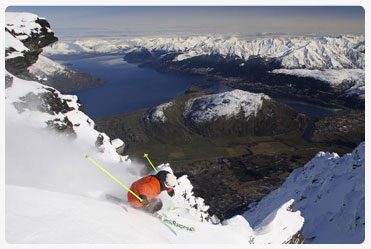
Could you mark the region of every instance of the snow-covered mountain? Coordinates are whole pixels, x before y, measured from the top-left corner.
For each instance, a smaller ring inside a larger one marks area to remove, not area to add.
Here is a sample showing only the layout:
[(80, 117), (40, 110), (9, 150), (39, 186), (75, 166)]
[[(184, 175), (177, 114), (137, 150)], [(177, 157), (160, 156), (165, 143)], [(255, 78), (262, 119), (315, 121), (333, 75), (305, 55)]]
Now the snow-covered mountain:
[[(179, 177), (173, 199), (162, 193), (161, 198), (164, 202), (163, 213), (170, 207), (175, 206), (188, 211), (184, 213), (174, 213), (169, 211), (167, 215), (181, 223), (195, 227), (197, 232), (170, 229), (156, 219), (129, 206), (122, 208), (105, 200), (104, 195), (108, 193), (126, 198), (126, 192), (84, 158), (86, 152), (104, 165), (107, 169), (124, 182), (129, 184), (140, 177), (144, 166), (132, 162), (128, 157), (118, 154), (115, 145), (107, 135), (96, 130), (93, 121), (82, 112), (76, 96), (62, 94), (53, 88), (34, 81), (22, 79), (6, 71), (5, 103), (6, 133), (6, 240), (12, 243), (136, 243), (151, 242), (164, 243), (225, 242), (262, 243), (288, 243), (302, 226), (303, 220), (299, 212), (292, 212), (288, 208), (290, 201), (275, 211), (279, 214), (276, 220), (265, 226), (265, 235), (257, 235), (244, 218), (237, 216), (218, 225), (211, 224), (212, 218), (207, 214), (208, 207), (204, 204), (203, 199), (193, 195), (192, 186), (186, 176)], [(157, 165), (158, 170), (172, 170), (168, 164)], [(276, 224), (283, 219), (289, 221), (285, 224)], [(22, 51), (18, 51), (23, 56)]]
[(211, 122), (219, 118), (223, 118), (228, 119), (232, 117), (236, 117), (241, 114), (243, 115), (246, 120), (247, 120), (252, 116), (256, 115), (261, 108), (264, 100), (270, 100), (270, 97), (264, 94), (258, 94), (240, 90), (232, 90), (234, 91), (223, 92), (225, 93), (214, 94), (193, 98), (187, 101), (183, 115), (188, 118), (197, 123)]
[(150, 51), (162, 51), (180, 53), (173, 59), (179, 61), (202, 55), (218, 54), (225, 57), (234, 56), (246, 60), (258, 56), (264, 58), (275, 58), (281, 62), (284, 68), (330, 69), (351, 68), (364, 68), (364, 53), (365, 45), (363, 36), (354, 36), (344, 35), (336, 37), (292, 37), (260, 38), (253, 40), (245, 40), (234, 37), (227, 38), (223, 37), (205, 36), (173, 37), (143, 38), (107, 40), (93, 39), (78, 40), (70, 42), (60, 42), (45, 50), (45, 54), (71, 54), (84, 52), (107, 53), (116, 53), (125, 49), (136, 49), (144, 48)]
[[(183, 115), (185, 118), (189, 118), (196, 122), (201, 123), (214, 121), (217, 119), (222, 118), (229, 119), (233, 117), (237, 118), (238, 115), (242, 113), (247, 121), (250, 116), (255, 115), (261, 108), (264, 100), (270, 100), (269, 96), (262, 94), (257, 94), (239, 90), (233, 90), (222, 93), (205, 95), (203, 96), (191, 98), (185, 103)], [(172, 106), (174, 102), (169, 102), (160, 105), (153, 108), (146, 114), (146, 119), (152, 123), (159, 122), (165, 123), (168, 120), (165, 113), (165, 110)]]
[(254, 93), (237, 89), (214, 94), (202, 93), (192, 93), (176, 98), (169, 102), (151, 108), (142, 115), (145, 122), (145, 130), (151, 134), (161, 134), (161, 137), (173, 136), (180, 137), (189, 132), (199, 134), (205, 136), (248, 135), (268, 136), (281, 134), (300, 129), (304, 124), (304, 116), (292, 109), (270, 98), (269, 96), (262, 93)]
[[(364, 198), (364, 145), (362, 144), (351, 154), (339, 158), (334, 154), (320, 154), (303, 168), (296, 170), (282, 187), (257, 204), (243, 217), (238, 215), (219, 224), (213, 224), (207, 212), (208, 208), (202, 198), (194, 196), (191, 183), (186, 176), (179, 177), (175, 189), (175, 195), (172, 199), (164, 193), (160, 194), (164, 204), (163, 212), (180, 223), (196, 227), (195, 233), (175, 228), (170, 229), (153, 217), (129, 206), (121, 207), (105, 200), (104, 195), (109, 193), (126, 199), (126, 192), (119, 186), (86, 160), (83, 155), (87, 153), (98, 161), (123, 182), (129, 184), (143, 175), (143, 168), (148, 167), (131, 161), (129, 157), (117, 153), (117, 145), (107, 135), (96, 130), (94, 121), (81, 111), (81, 107), (76, 96), (61, 94), (58, 90), (35, 81), (20, 78), (6, 70), (5, 107), (6, 148), (5, 211), (5, 233), (7, 242), (14, 243), (211, 243), (287, 243), (296, 238), (300, 230), (308, 242), (318, 242), (332, 239), (336, 233), (346, 241), (362, 242), (362, 222), (364, 222), (364, 208), (361, 203)], [(12, 58), (24, 60), (30, 48), (25, 45), (28, 38), (23, 35), (33, 36), (32, 27), (22, 24), (22, 36), (18, 36), (6, 31), (6, 35), (11, 41), (5, 48), (8, 58), (4, 63), (14, 66)], [(24, 13), (15, 15), (20, 20), (44, 20)], [(183, 213), (172, 212), (167, 208), (176, 206), (188, 211)], [(169, 164), (161, 164), (157, 169), (172, 171)], [(34, 65), (38, 58), (37, 52), (33, 59), (26, 62)], [(292, 192), (291, 188), (283, 191), (288, 185), (296, 187), (298, 192)], [(313, 208), (310, 201), (321, 204), (320, 208)], [(332, 229), (335, 223), (343, 226), (338, 229)], [(313, 232), (315, 228), (322, 233), (319, 235)], [(311, 241), (309, 236), (317, 236)], [(314, 194), (318, 190), (321, 196)]]
[(310, 161), (304, 167), (294, 170), (281, 187), (271, 193), (265, 197), (258, 203), (250, 205), (252, 208), (243, 215), (252, 225), (255, 229), (259, 229), (263, 217), (269, 214), (280, 205), (288, 200), (295, 199), (291, 209), (300, 211), (305, 220), (303, 228), (301, 232), (305, 239), (305, 243), (362, 243), (365, 238), (365, 143), (361, 143), (353, 152), (340, 157), (335, 153), (328, 153), (320, 152)]
[[(251, 62), (250, 66), (256, 64), (255, 59), (260, 58), (264, 59), (258, 63), (266, 64), (266, 70), (277, 69), (273, 73), (285, 74), (319, 79), (337, 90), (340, 89), (344, 97), (355, 96), (364, 97), (365, 36), (343, 35), (340, 36), (325, 36), (321, 37), (311, 36), (286, 36), (270, 38), (257, 38), (253, 40), (247, 40), (235, 37), (199, 36), (175, 37), (145, 37), (126, 39), (86, 39), (67, 42), (59, 42), (45, 49), (45, 55), (64, 55), (86, 53), (123, 53), (127, 61), (140, 62), (140, 58), (145, 62), (149, 59), (155, 60), (154, 66), (162, 65), (165, 70), (170, 67), (182, 71), (196, 73), (204, 72), (218, 75), (219, 71), (213, 71), (213, 65), (210, 61), (218, 62), (222, 57), (225, 63), (233, 63), (234, 71), (239, 72)], [(254, 66), (245, 73), (250, 74), (254, 70)], [(205, 62), (201, 59), (206, 56)], [(341, 83), (342, 87), (338, 87)]]
[(332, 86), (333, 88), (341, 90), (345, 89), (344, 95), (349, 96), (355, 95), (365, 99), (365, 69), (355, 68), (357, 69), (329, 69), (325, 70), (311, 69), (278, 69), (272, 70), (272, 73), (293, 75), (301, 77), (309, 77), (317, 79), (326, 82)]

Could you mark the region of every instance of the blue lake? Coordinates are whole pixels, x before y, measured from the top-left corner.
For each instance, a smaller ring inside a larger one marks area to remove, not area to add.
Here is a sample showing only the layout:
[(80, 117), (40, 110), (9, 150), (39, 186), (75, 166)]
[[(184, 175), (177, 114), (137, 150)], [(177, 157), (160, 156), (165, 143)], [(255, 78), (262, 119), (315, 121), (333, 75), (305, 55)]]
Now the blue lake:
[(138, 65), (125, 62), (122, 55), (109, 55), (107, 56), (99, 56), (87, 58), (75, 58), (59, 60), (60, 63), (67, 64), (70, 68), (77, 69), (83, 72), (89, 73), (106, 81), (104, 84), (94, 87), (77, 91), (72, 93), (79, 97), (84, 106), (84, 112), (92, 118), (99, 118), (128, 113), (139, 109), (152, 107), (170, 100), (176, 96), (182, 95), (189, 87), (192, 83), (208, 81), (204, 77), (192, 75), (165, 73), (161, 73), (149, 68), (138, 67)]
[[(83, 57), (79, 58), (73, 57), (67, 59), (59, 60), (60, 63), (66, 64), (70, 67), (84, 72), (89, 73), (106, 81), (104, 84), (71, 93), (78, 96), (84, 106), (84, 112), (92, 118), (100, 118), (124, 114), (144, 108), (152, 107), (169, 101), (175, 97), (183, 94), (189, 88), (192, 83), (203, 83), (206, 91), (212, 93), (230, 90), (221, 83), (205, 78), (207, 77), (192, 75), (168, 73), (162, 73), (150, 68), (137, 67), (138, 65), (125, 62), (122, 55), (99, 55), (92, 57)], [(325, 107), (285, 96), (286, 97), (276, 97), (275, 99), (291, 107), (299, 112), (305, 113), (309, 118), (330, 116), (335, 114), (341, 110)]]

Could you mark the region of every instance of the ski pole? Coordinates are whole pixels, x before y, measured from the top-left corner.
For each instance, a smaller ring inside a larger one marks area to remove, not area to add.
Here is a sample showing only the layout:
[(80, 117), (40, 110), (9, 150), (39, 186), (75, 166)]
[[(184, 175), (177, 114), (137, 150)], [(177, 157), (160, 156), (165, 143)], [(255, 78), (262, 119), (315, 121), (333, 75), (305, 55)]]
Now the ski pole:
[(143, 199), (141, 198), (129, 188), (114, 176), (107, 170), (101, 165), (92, 158), (87, 154), (85, 154), (85, 158), (88, 160), (98, 168), (108, 175), (109, 176), (117, 183), (122, 187), (132, 194), (134, 196), (141, 202), (143, 202)]
[(145, 157), (149, 163), (152, 167), (157, 174), (158, 172), (158, 171), (155, 167), (150, 160), (148, 156), (149, 155), (145, 153), (144, 155), (144, 159)]

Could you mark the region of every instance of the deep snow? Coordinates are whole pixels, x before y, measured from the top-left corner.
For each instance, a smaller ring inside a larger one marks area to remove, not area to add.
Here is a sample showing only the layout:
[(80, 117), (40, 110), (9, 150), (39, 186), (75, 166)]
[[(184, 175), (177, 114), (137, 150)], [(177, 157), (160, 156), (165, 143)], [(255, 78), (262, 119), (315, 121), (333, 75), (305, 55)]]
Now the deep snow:
[(190, 99), (186, 103), (183, 115), (198, 123), (210, 122), (220, 118), (229, 119), (238, 115), (242, 112), (242, 114), (247, 121), (251, 116), (256, 115), (261, 108), (264, 100), (270, 100), (270, 97), (261, 93), (252, 93), (238, 89), (221, 93), (207, 95)]
[(256, 230), (262, 220), (260, 218), (269, 214), (280, 205), (288, 200), (294, 199), (293, 210), (300, 210), (305, 220), (302, 233), (305, 238), (307, 243), (363, 243), (365, 236), (365, 143), (361, 143), (353, 152), (340, 157), (336, 153), (320, 152), (310, 161), (303, 167), (293, 171), (283, 184), (282, 186), (265, 197), (258, 203), (250, 205), (252, 208), (243, 215), (252, 225)]

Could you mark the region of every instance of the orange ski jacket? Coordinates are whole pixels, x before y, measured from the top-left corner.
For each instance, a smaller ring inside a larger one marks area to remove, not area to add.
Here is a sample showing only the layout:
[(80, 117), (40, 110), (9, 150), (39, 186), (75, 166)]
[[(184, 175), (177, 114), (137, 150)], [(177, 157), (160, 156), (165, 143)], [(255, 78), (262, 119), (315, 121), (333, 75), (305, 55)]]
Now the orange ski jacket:
[[(166, 190), (169, 194), (174, 191), (172, 188), (167, 188), (163, 189), (163, 188), (160, 181), (156, 176), (152, 175), (150, 175), (142, 178), (136, 181), (131, 185), (130, 189), (139, 196), (145, 198), (150, 202), (154, 199), (160, 194), (162, 190)], [(143, 205), (134, 195), (129, 192), (128, 191), (128, 195), (127, 195), (129, 203), (133, 206), (137, 208), (139, 208), (143, 207)]]

